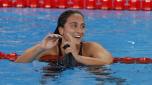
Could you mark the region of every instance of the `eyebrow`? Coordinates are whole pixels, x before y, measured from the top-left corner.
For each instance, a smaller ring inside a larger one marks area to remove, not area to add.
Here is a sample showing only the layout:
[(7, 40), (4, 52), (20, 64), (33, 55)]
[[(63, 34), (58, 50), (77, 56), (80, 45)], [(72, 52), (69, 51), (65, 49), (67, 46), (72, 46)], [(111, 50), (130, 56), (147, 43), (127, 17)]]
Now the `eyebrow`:
[[(77, 22), (71, 22), (68, 24), (77, 24)], [(85, 25), (85, 23), (83, 23), (81, 24)]]

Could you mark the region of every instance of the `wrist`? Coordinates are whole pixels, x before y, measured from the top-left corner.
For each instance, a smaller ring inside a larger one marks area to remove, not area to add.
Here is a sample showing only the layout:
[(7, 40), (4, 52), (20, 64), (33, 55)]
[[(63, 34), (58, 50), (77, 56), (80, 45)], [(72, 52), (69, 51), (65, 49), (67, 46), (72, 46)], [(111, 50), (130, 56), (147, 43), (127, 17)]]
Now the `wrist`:
[(39, 44), (37, 48), (37, 50), (41, 52), (47, 50)]
[(80, 56), (76, 53), (72, 53), (72, 54), (75, 58)]

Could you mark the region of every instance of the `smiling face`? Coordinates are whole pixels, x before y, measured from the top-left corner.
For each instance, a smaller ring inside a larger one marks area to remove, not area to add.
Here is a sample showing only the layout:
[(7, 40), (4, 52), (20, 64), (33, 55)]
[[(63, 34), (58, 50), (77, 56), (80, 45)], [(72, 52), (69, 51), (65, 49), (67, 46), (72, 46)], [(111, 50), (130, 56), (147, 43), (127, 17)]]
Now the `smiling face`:
[(80, 43), (85, 31), (85, 27), (83, 15), (82, 17), (80, 14), (76, 13), (74, 14), (73, 14), (70, 16), (68, 18), (64, 26), (65, 27), (60, 27), (59, 31), (61, 35), (62, 35), (65, 40), (69, 39), (68, 33), (70, 36), (71, 36), (75, 43), (79, 44)]

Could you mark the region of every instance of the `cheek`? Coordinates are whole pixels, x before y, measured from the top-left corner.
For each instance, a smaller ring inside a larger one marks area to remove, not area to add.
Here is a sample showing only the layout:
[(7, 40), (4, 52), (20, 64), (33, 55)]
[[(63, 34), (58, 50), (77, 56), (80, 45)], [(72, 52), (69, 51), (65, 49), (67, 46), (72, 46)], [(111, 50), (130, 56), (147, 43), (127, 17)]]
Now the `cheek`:
[(83, 36), (85, 34), (85, 30), (83, 31), (82, 31), (81, 35)]
[(63, 35), (66, 39), (68, 33), (69, 34), (72, 36), (74, 33), (75, 32), (71, 29), (66, 28), (65, 30), (64, 28)]
[(81, 36), (84, 37), (84, 33), (82, 33)]
[(69, 28), (68, 28), (64, 30), (64, 33), (73, 33), (75, 31), (73, 29)]

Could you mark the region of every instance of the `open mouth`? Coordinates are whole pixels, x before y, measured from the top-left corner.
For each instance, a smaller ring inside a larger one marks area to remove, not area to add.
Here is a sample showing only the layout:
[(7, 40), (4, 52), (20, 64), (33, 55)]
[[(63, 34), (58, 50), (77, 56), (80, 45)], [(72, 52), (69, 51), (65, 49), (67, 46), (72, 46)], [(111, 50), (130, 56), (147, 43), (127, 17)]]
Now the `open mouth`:
[(82, 37), (78, 35), (76, 36), (74, 37), (76, 38), (80, 38)]

